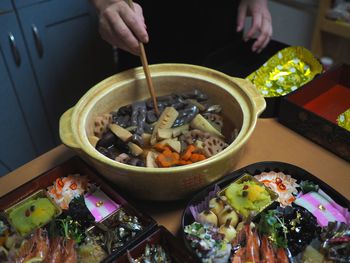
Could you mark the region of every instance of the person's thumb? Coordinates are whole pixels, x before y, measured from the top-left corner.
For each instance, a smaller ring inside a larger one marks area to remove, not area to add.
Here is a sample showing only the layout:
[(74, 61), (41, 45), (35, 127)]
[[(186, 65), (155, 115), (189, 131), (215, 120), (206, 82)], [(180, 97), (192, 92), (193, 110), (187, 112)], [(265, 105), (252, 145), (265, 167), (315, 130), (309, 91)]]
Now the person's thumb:
[(246, 19), (247, 11), (247, 5), (243, 3), (241, 3), (238, 8), (237, 23), (237, 27), (236, 31), (239, 32), (244, 28), (244, 24)]

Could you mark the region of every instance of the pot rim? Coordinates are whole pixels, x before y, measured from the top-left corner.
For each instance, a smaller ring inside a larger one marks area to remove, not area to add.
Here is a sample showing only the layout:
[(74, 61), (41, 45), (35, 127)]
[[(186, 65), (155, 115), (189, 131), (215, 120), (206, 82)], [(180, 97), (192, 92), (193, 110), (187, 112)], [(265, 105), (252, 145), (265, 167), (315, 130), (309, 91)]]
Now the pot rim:
[[(74, 107), (71, 119), (71, 123), (75, 123), (79, 125), (72, 125), (73, 136), (81, 150), (91, 158), (112, 167), (136, 173), (140, 172), (148, 174), (158, 174), (187, 172), (201, 168), (205, 168), (223, 159), (227, 159), (231, 154), (240, 150), (252, 133), (256, 124), (258, 116), (261, 112), (256, 109), (254, 100), (247, 91), (242, 88), (240, 84), (233, 78), (221, 72), (205, 67), (187, 64), (168, 63), (158, 64), (150, 65), (150, 70), (153, 76), (179, 76), (198, 77), (202, 80), (211, 82), (215, 79), (215, 85), (224, 90), (228, 93), (238, 102), (242, 112), (243, 118), (242, 126), (235, 140), (225, 149), (219, 153), (205, 160), (195, 163), (183, 166), (164, 168), (139, 167), (117, 162), (105, 156), (96, 150), (89, 141), (85, 127), (86, 127), (87, 116), (91, 110), (100, 99), (116, 89), (122, 84), (130, 83), (136, 80), (145, 80), (142, 67), (134, 68), (111, 76), (93, 86), (78, 102)], [(103, 86), (111, 81), (111, 85)], [(236, 89), (231, 89), (234, 84)], [(246, 109), (250, 114), (245, 113)], [(95, 96), (98, 91), (99, 96)]]

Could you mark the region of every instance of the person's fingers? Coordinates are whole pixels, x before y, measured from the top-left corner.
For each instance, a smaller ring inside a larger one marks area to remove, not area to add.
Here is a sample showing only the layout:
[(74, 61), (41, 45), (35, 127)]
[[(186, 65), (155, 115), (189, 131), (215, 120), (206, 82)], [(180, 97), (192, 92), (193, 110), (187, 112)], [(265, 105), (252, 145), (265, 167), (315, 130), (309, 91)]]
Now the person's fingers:
[(148, 35), (146, 30), (143, 16), (141, 7), (137, 4), (133, 4), (132, 8), (125, 4), (120, 6), (120, 15), (126, 25), (132, 32), (139, 41), (146, 43), (148, 42)]
[(245, 21), (246, 20), (247, 12), (247, 5), (244, 3), (242, 1), (238, 8), (237, 23), (237, 27), (236, 31), (239, 32), (243, 30)]
[(271, 39), (272, 35), (272, 26), (271, 27), (270, 25), (269, 36), (262, 45), (261, 47), (257, 52), (259, 53), (267, 46)]
[(119, 14), (117, 11), (116, 13), (114, 8), (107, 8), (104, 13), (104, 15), (110, 27), (118, 40), (119, 48), (121, 48), (134, 54), (139, 54), (139, 42), (137, 38), (136, 38), (131, 30), (126, 24), (123, 19)]
[(138, 17), (140, 17), (140, 18), (143, 23), (145, 29), (147, 29), (147, 27), (145, 23), (145, 19), (144, 19), (142, 7), (138, 4), (135, 3), (134, 5), (135, 11)]
[(110, 43), (111, 45), (116, 46), (117, 42), (117, 41), (112, 30), (109, 25), (109, 24), (104, 18), (100, 18), (99, 25), (99, 32), (102, 38), (106, 41)]
[(258, 32), (259, 32), (262, 24), (262, 14), (259, 12), (256, 12), (252, 13), (252, 24), (245, 37), (245, 41), (249, 40), (250, 39)]
[(124, 42), (119, 39), (111, 28), (108, 22), (104, 20), (105, 21), (101, 20), (100, 23), (99, 32), (102, 38), (113, 46), (114, 46), (129, 52), (135, 55), (138, 55), (138, 53), (131, 50), (129, 48)]
[(268, 37), (262, 45), (261, 48), (257, 50), (257, 53), (261, 53), (263, 49), (267, 46), (271, 39), (269, 36), (269, 39)]
[(260, 34), (257, 39), (254, 43), (252, 47), (252, 51), (254, 52), (258, 50), (261, 50), (266, 41), (266, 40), (270, 38), (270, 22), (267, 18), (263, 17), (262, 22), (261, 28), (260, 30)]

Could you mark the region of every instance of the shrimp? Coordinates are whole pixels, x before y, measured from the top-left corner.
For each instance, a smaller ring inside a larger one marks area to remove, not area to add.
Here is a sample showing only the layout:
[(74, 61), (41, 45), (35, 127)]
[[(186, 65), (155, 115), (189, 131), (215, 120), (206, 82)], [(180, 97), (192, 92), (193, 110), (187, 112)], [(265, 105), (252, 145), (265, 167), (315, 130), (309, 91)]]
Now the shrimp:
[(238, 232), (236, 236), (232, 241), (231, 243), (233, 248), (234, 247), (240, 246), (244, 244), (246, 239), (246, 235), (244, 227), (242, 228), (238, 231)]
[(260, 262), (259, 249), (259, 237), (256, 231), (256, 229), (252, 230), (249, 223), (244, 226), (246, 233), (247, 238), (246, 247), (246, 261), (249, 262), (256, 263)]
[(71, 239), (66, 239), (64, 243), (64, 262), (67, 263), (76, 263), (78, 262), (78, 258), (76, 250), (76, 245), (75, 241)]
[(273, 248), (271, 244), (266, 236), (263, 236), (261, 239), (261, 246), (260, 251), (263, 263), (275, 263), (275, 257)]
[(19, 250), (18, 255), (16, 259), (16, 262), (25, 262), (33, 258), (38, 258), (45, 259), (48, 254), (49, 250), (49, 240), (46, 231), (40, 228), (39, 227), (32, 235), (30, 239), (24, 241)]
[(231, 263), (244, 263), (246, 262), (245, 258), (246, 252), (246, 248), (244, 247), (239, 249), (238, 249), (234, 256), (233, 257)]
[(50, 252), (43, 262), (44, 263), (58, 263), (62, 262), (63, 257), (62, 248), (61, 241), (62, 243), (62, 238), (60, 237), (56, 237), (51, 241)]
[(50, 249), (50, 253), (47, 257), (43, 262), (44, 263), (74, 263), (78, 262), (76, 250), (75, 245), (75, 241), (71, 239), (65, 239), (61, 237), (57, 237), (52, 240)]
[(286, 253), (286, 250), (283, 248), (278, 248), (277, 251), (276, 255), (277, 259), (277, 263), (289, 263), (289, 261), (288, 257)]

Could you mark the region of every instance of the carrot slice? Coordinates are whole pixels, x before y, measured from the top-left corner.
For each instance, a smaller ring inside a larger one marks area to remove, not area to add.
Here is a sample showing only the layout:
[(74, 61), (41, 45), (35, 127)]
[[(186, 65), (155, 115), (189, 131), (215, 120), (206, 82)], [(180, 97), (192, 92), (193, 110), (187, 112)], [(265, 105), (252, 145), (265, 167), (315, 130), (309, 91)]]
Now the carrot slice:
[(202, 154), (199, 154), (193, 153), (190, 158), (191, 161), (194, 162), (198, 162), (205, 159), (207, 158)]
[(153, 146), (155, 150), (160, 151), (158, 152), (162, 152), (164, 149), (165, 145), (163, 144), (158, 143)]
[(188, 161), (180, 159), (178, 162), (178, 165), (185, 165), (192, 164), (192, 162), (190, 161)]
[(192, 144), (188, 145), (186, 149), (181, 158), (181, 159), (186, 160), (186, 161), (190, 159), (192, 154), (196, 149), (197, 148), (193, 145)]
[(166, 150), (164, 151), (156, 157), (156, 161), (159, 166), (162, 167), (171, 167), (177, 164), (180, 158), (179, 154), (175, 152), (171, 152), (170, 150)]

